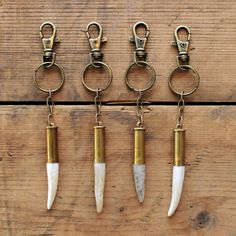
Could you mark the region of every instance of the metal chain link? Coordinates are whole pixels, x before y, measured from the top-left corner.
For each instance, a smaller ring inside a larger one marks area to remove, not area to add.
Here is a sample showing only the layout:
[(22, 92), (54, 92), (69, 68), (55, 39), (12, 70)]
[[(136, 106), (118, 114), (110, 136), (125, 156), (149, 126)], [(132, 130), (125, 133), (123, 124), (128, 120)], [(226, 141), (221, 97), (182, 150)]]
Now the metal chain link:
[(143, 125), (143, 117), (144, 113), (143, 106), (142, 91), (140, 89), (139, 91), (139, 95), (137, 99), (136, 114), (138, 119), (137, 123), (137, 127), (138, 125), (139, 127)]
[(184, 94), (183, 96), (184, 92), (181, 92), (180, 100), (178, 102), (178, 122), (176, 126), (176, 128), (182, 128), (183, 124), (184, 111), (185, 107)]
[(52, 97), (52, 93), (50, 89), (48, 91), (49, 95), (46, 100), (46, 104), (48, 108), (48, 120), (47, 122), (49, 126), (54, 126), (54, 120), (53, 113), (54, 101)]
[(99, 91), (98, 89), (96, 92), (96, 95), (94, 99), (94, 103), (96, 107), (96, 109), (95, 120), (98, 126), (102, 124), (101, 119), (101, 103)]

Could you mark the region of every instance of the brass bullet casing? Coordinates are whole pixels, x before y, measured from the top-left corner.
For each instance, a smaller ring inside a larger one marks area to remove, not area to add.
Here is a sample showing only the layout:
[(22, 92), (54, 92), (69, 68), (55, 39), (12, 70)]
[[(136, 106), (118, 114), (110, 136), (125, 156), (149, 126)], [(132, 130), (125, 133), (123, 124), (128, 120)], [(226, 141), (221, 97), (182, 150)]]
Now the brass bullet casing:
[(134, 130), (134, 164), (145, 164), (145, 156), (144, 158), (145, 152), (145, 128), (141, 127), (135, 127)]
[(187, 131), (181, 128), (178, 128), (174, 130), (175, 136), (175, 154), (174, 165), (177, 166), (185, 166), (185, 131)]
[(99, 125), (94, 127), (94, 162), (97, 163), (105, 163), (105, 127)]
[(47, 153), (48, 163), (58, 163), (58, 158), (57, 141), (57, 131), (58, 127), (54, 126), (47, 126)]

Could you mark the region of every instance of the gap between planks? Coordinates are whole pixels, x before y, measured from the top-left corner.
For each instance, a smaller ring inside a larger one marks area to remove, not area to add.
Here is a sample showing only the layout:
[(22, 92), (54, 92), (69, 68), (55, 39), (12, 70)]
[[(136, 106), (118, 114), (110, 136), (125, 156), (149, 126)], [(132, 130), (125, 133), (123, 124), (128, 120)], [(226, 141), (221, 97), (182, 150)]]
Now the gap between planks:
[[(188, 106), (236, 106), (236, 102), (197, 102), (185, 101), (185, 105)], [(7, 106), (16, 105), (14, 106), (29, 105), (44, 105), (46, 104), (46, 100), (44, 101), (2, 101), (0, 102), (0, 106), (2, 105)], [(54, 101), (54, 105), (60, 105), (69, 106), (76, 105), (80, 106), (89, 105), (94, 105), (94, 101)], [(143, 101), (143, 105), (146, 106), (170, 106), (177, 105), (179, 100), (166, 102), (162, 101), (154, 102), (150, 102), (144, 99)], [(106, 102), (102, 102), (100, 103), (104, 106), (136, 106), (136, 102), (134, 101), (119, 101), (121, 102), (113, 101), (108, 101)]]

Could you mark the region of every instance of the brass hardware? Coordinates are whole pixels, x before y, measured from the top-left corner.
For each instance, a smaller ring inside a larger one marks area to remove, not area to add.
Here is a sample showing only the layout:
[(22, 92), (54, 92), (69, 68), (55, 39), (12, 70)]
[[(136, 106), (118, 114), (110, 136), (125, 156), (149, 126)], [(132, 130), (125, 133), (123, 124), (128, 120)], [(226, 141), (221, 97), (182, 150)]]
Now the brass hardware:
[[(181, 69), (180, 67), (176, 67), (172, 72), (169, 78), (168, 83), (169, 87), (172, 91), (174, 93), (178, 95), (181, 95), (183, 92), (183, 96), (188, 96), (192, 94), (198, 89), (200, 82), (200, 77), (198, 73), (192, 66), (188, 65), (181, 65)], [(172, 84), (172, 80), (175, 73), (176, 73), (181, 70), (189, 70), (193, 72), (193, 74), (195, 81), (195, 85), (192, 90), (188, 91), (179, 91), (174, 88)]]
[(57, 131), (58, 127), (54, 126), (47, 126), (47, 153), (48, 163), (57, 163), (58, 161), (57, 141)]
[(101, 103), (99, 91), (98, 90), (94, 99), (94, 103), (96, 108), (95, 121), (97, 124), (97, 126), (100, 126), (102, 124), (101, 119)]
[[(43, 92), (48, 93), (48, 96), (46, 102), (49, 111), (48, 118), (48, 126), (54, 127), (53, 110), (54, 103), (53, 100), (52, 94), (57, 91), (63, 86), (65, 79), (65, 77), (63, 69), (59, 65), (55, 63), (55, 52), (53, 52), (54, 43), (60, 42), (56, 35), (57, 32), (56, 27), (53, 23), (49, 22), (45, 22), (40, 26), (40, 30), (39, 33), (42, 40), (44, 51), (43, 58), (43, 62), (38, 67), (35, 71), (34, 76), (34, 82), (37, 88)], [(37, 73), (42, 67), (46, 69), (53, 67), (53, 66), (58, 69), (59, 73), (60, 71), (61, 79), (59, 85), (53, 88), (42, 88), (38, 82), (37, 76)], [(45, 38), (43, 34), (43, 29), (47, 26), (51, 27), (52, 31), (53, 31), (51, 36), (49, 38)]]
[[(55, 63), (55, 54), (53, 50), (54, 43), (59, 42), (59, 40), (56, 36), (56, 28), (54, 24), (50, 22), (46, 22), (41, 25), (40, 30), (40, 37), (41, 37), (44, 49), (43, 62), (38, 67), (35, 71), (34, 76), (34, 82), (37, 88), (43, 92), (48, 93), (48, 96), (46, 102), (49, 111), (48, 118), (48, 126), (54, 126), (53, 112), (53, 108), (54, 104), (52, 94), (57, 91), (63, 86), (65, 79), (65, 77), (63, 69), (59, 65)], [(37, 73), (42, 67), (46, 69), (53, 67), (53, 66), (58, 69), (59, 73), (60, 71), (61, 79), (59, 85), (53, 88), (42, 88), (38, 82), (37, 76)], [(43, 30), (45, 26), (50, 26), (53, 31), (51, 37), (47, 38), (45, 38), (43, 34)]]
[(128, 75), (131, 69), (132, 68), (138, 65), (137, 64), (136, 62), (134, 62), (127, 68), (127, 69), (125, 73), (125, 82), (128, 88), (136, 92), (140, 92), (139, 91), (143, 92), (149, 90), (154, 84), (156, 80), (156, 75), (155, 70), (150, 64), (145, 61), (141, 61), (143, 62), (138, 62), (141, 63), (144, 69), (148, 70), (149, 67), (151, 73), (150, 74), (149, 82), (147, 84), (144, 88), (137, 88), (135, 87), (129, 82)]
[[(172, 45), (176, 46), (178, 49), (177, 63), (177, 67), (173, 70), (168, 80), (168, 85), (172, 92), (180, 96), (180, 98), (178, 102), (178, 121), (176, 127), (174, 131), (175, 135), (175, 156), (174, 165), (179, 166), (184, 166), (185, 164), (185, 130), (181, 127), (183, 127), (183, 119), (185, 107), (185, 103), (184, 96), (187, 96), (192, 94), (196, 91), (199, 86), (200, 81), (200, 77), (198, 73), (193, 67), (189, 65), (189, 57), (188, 53), (189, 49), (191, 34), (190, 30), (188, 27), (184, 26), (180, 25), (182, 26), (177, 27), (174, 33), (175, 41), (176, 42), (172, 42)], [(172, 79), (174, 74), (180, 70), (185, 71), (189, 70), (192, 71), (195, 77), (196, 81), (195, 87), (191, 90), (187, 92), (185, 91), (177, 91), (172, 85)], [(183, 41), (179, 39), (178, 34), (179, 30), (180, 30), (183, 29), (187, 32), (188, 36), (186, 41)]]
[[(150, 32), (149, 26), (144, 22), (137, 22), (133, 27), (133, 36), (132, 36), (129, 38), (130, 42), (134, 42), (136, 47), (136, 51), (134, 53), (134, 62), (137, 64), (143, 64), (143, 62), (146, 62), (147, 57), (146, 59), (147, 54), (145, 51), (146, 44), (149, 36)], [(137, 28), (141, 26), (145, 26), (144, 27), (146, 31), (146, 34), (144, 38), (139, 37), (137, 33)]]
[[(107, 42), (107, 38), (105, 37), (103, 37), (103, 30), (101, 24), (100, 24), (97, 22), (92, 22), (88, 24), (85, 31), (87, 38), (88, 38), (91, 50), (90, 57), (90, 63), (93, 64), (95, 67), (100, 66), (98, 65), (94, 65), (94, 62), (96, 64), (97, 61), (102, 61), (103, 57), (103, 54), (100, 49), (101, 48), (101, 44)], [(92, 26), (94, 26), (97, 28), (98, 32), (98, 37), (95, 38), (91, 38), (90, 33), (89, 31)]]
[[(101, 92), (105, 90), (111, 85), (113, 77), (113, 74), (111, 68), (101, 60), (103, 60), (103, 54), (102, 54), (100, 49), (102, 43), (107, 41), (107, 40), (103, 35), (103, 31), (102, 27), (99, 23), (95, 22), (92, 22), (87, 25), (85, 32), (88, 39), (91, 50), (90, 55), (90, 62), (89, 64), (85, 66), (84, 70), (82, 72), (82, 83), (85, 88), (90, 91), (96, 93), (94, 100), (94, 103), (96, 107), (96, 111), (95, 120), (99, 127), (102, 123), (100, 119), (101, 115)], [(93, 88), (87, 85), (85, 79), (85, 75), (89, 69), (91, 67), (97, 68), (102, 67), (104, 67), (109, 74), (109, 79), (105, 87), (101, 88), (97, 87), (98, 88)], [(98, 37), (92, 39), (89, 31), (92, 26), (96, 27), (98, 31)]]
[(134, 130), (134, 164), (145, 164), (145, 155), (145, 128), (141, 127), (135, 127)]
[(54, 102), (51, 91), (49, 88), (49, 95), (46, 100), (46, 104), (48, 108), (48, 122), (47, 120), (48, 126), (54, 126), (54, 119), (53, 114)]
[[(111, 69), (107, 64), (103, 62), (103, 54), (101, 51), (101, 45), (102, 43), (107, 41), (106, 37), (103, 37), (103, 30), (101, 24), (100, 24), (96, 22), (92, 22), (87, 25), (85, 32), (88, 39), (91, 50), (90, 54), (90, 62), (89, 64), (85, 66), (84, 70), (82, 72), (82, 83), (85, 88), (90, 91), (95, 92), (101, 92), (105, 90), (111, 85), (113, 77), (113, 74)], [(105, 69), (109, 75), (109, 79), (106, 86), (102, 88), (93, 88), (87, 85), (85, 79), (85, 75), (89, 69), (91, 67), (99, 68), (104, 67)], [(96, 27), (98, 31), (98, 37), (94, 38), (91, 38), (90, 33), (89, 31), (92, 26), (96, 26)]]
[[(129, 38), (130, 42), (135, 43), (134, 62), (129, 65), (125, 73), (124, 77), (126, 85), (131, 91), (137, 92), (136, 109), (137, 123), (134, 129), (134, 164), (145, 165), (145, 129), (143, 126), (144, 113), (143, 102), (143, 93), (151, 88), (154, 84), (156, 80), (156, 74), (154, 69), (147, 61), (146, 45), (150, 32), (149, 26), (143, 22), (137, 22), (132, 29), (132, 36)], [(132, 85), (129, 81), (128, 76), (132, 68), (134, 69), (139, 67), (145, 70), (150, 70), (150, 76), (148, 82), (144, 88), (138, 88)], [(137, 31), (138, 27), (143, 27), (145, 28), (146, 32), (145, 36), (143, 37), (138, 36)], [(139, 178), (141, 173), (139, 173)]]
[(137, 124), (135, 124), (139, 127), (142, 127), (143, 124), (144, 112), (143, 104), (142, 93), (140, 90), (139, 93), (136, 103), (136, 108)]
[[(34, 76), (34, 82), (37, 88), (42, 91), (46, 93), (49, 93), (49, 91), (52, 93), (57, 91), (63, 86), (65, 79), (63, 68), (59, 65), (55, 63), (56, 55), (56, 54), (53, 50), (54, 44), (59, 42), (59, 40), (56, 35), (57, 33), (56, 27), (53, 23), (49, 22), (46, 22), (41, 25), (39, 33), (42, 40), (43, 47), (44, 49), (42, 62), (35, 71)], [(48, 69), (52, 67), (54, 67), (59, 71), (61, 80), (59, 84), (53, 88), (47, 88), (41, 87), (38, 81), (37, 75), (38, 71), (42, 68)], [(45, 38), (43, 34), (43, 30), (46, 26), (50, 26), (53, 31), (51, 37), (47, 38)]]
[[(132, 31), (133, 35), (129, 38), (130, 41), (135, 43), (136, 49), (134, 52), (134, 61), (127, 69), (124, 76), (125, 82), (128, 88), (138, 93), (136, 113), (138, 119), (137, 126), (141, 127), (143, 123), (143, 102), (142, 95), (143, 97), (143, 92), (149, 90), (154, 84), (156, 80), (156, 74), (154, 69), (147, 61), (147, 54), (145, 50), (145, 49), (150, 32), (149, 26), (144, 22), (138, 22), (133, 26)], [(149, 68), (151, 72), (150, 81), (145, 88), (137, 88), (130, 84), (128, 79), (128, 75), (132, 67), (135, 67), (133, 66), (138, 66), (143, 68), (145, 69)], [(146, 30), (146, 34), (143, 38), (138, 36), (137, 32), (137, 28), (141, 26), (144, 26)]]
[[(177, 27), (174, 33), (175, 41), (172, 42), (171, 45), (177, 47), (179, 52), (177, 58), (177, 64), (179, 64), (179, 60), (186, 65), (189, 61), (189, 54), (188, 56), (189, 47), (191, 36), (191, 34), (190, 29), (186, 26), (182, 25), (178, 27)], [(179, 39), (178, 32), (181, 30), (185, 30), (187, 33), (187, 41), (183, 41)], [(181, 65), (178, 66), (181, 67)]]
[(105, 161), (105, 127), (99, 125), (94, 127), (94, 160), (95, 163), (104, 163)]
[(60, 83), (56, 86), (52, 88), (47, 88), (41, 87), (38, 81), (37, 74), (38, 71), (42, 68), (48, 68), (48, 62), (47, 62), (40, 64), (36, 70), (35, 71), (34, 78), (34, 82), (37, 88), (43, 92), (48, 93), (49, 91), (49, 90), (53, 93), (58, 91), (59, 90), (60, 90), (63, 85), (65, 81), (65, 77), (63, 69), (61, 66), (55, 63), (51, 66), (49, 67), (54, 67), (59, 71), (61, 80), (60, 79)]
[(183, 95), (183, 93), (182, 93), (179, 101), (178, 102), (178, 122), (176, 126), (176, 128), (182, 128), (183, 124), (184, 111), (185, 107), (185, 103)]
[[(169, 87), (172, 91), (174, 93), (181, 96), (181, 95), (186, 96), (193, 94), (197, 89), (199, 87), (200, 81), (200, 77), (198, 73), (193, 67), (189, 65), (189, 56), (188, 54), (191, 36), (191, 34), (190, 29), (186, 26), (180, 25), (182, 26), (177, 27), (174, 33), (175, 40), (176, 41), (172, 42), (172, 45), (178, 48), (178, 54), (176, 58), (177, 62), (177, 66), (172, 72), (169, 77), (168, 82)], [(174, 88), (172, 84), (172, 82), (173, 76), (179, 71), (191, 71), (193, 74), (195, 81), (195, 85), (193, 89), (189, 91), (179, 91)], [(178, 32), (182, 29), (186, 31), (187, 31), (188, 36), (187, 37), (187, 41), (183, 41), (179, 39)]]
[[(58, 37), (57, 39), (57, 31), (56, 27), (53, 23), (49, 22), (45, 22), (41, 25), (40, 30), (40, 37), (41, 37), (44, 50), (43, 58), (42, 62), (44, 63), (48, 63), (47, 65), (48, 67), (52, 66), (55, 62), (56, 53), (52, 51), (55, 43), (59, 43), (60, 41)], [(47, 38), (44, 37), (43, 33), (43, 29), (48, 26), (53, 30), (51, 37)]]
[[(111, 85), (113, 77), (113, 74), (111, 68), (106, 64), (104, 62), (96, 61), (97, 62), (89, 63), (89, 64), (85, 66), (84, 70), (82, 72), (82, 83), (84, 87), (88, 90), (93, 92), (97, 92), (97, 91), (101, 92), (105, 90)], [(85, 78), (85, 74), (86, 74), (90, 67), (100, 67), (103, 66), (105, 68), (109, 75), (109, 79), (105, 87), (101, 88), (93, 88), (87, 85)], [(96, 66), (94, 66), (95, 64), (93, 63), (96, 63)]]
[[(186, 26), (181, 26), (177, 27), (174, 34), (175, 40), (176, 41), (171, 43), (178, 48), (179, 52), (177, 58), (177, 66), (172, 72), (169, 77), (168, 82), (169, 87), (172, 92), (180, 96), (180, 98), (178, 102), (178, 109), (179, 115), (178, 122), (176, 127), (178, 128), (182, 128), (183, 124), (183, 118), (185, 105), (184, 96), (188, 96), (192, 94), (196, 91), (199, 86), (200, 82), (200, 77), (198, 73), (193, 67), (188, 64), (189, 62), (189, 57), (188, 53), (191, 35), (190, 29)], [(193, 72), (195, 80), (196, 80), (195, 86), (192, 90), (185, 92), (187, 91), (179, 91), (174, 88), (172, 84), (173, 75), (180, 70), (185, 71), (189, 70)], [(181, 41), (178, 36), (178, 32), (182, 29), (186, 30), (188, 35), (187, 40), (188, 41)], [(182, 64), (179, 63), (179, 60), (182, 61)]]
[[(137, 22), (133, 27), (133, 34), (134, 35), (129, 38), (130, 42), (134, 42), (136, 47), (136, 49), (134, 52), (134, 61), (127, 69), (125, 73), (125, 82), (128, 88), (136, 92), (143, 92), (148, 90), (154, 85), (156, 78), (156, 74), (154, 69), (147, 61), (147, 54), (145, 50), (145, 49), (150, 32), (149, 26), (146, 23), (142, 22)], [(147, 84), (145, 88), (141, 89), (142, 88), (136, 88), (132, 85), (130, 83), (128, 79), (128, 75), (130, 71), (134, 66), (137, 66), (142, 67), (145, 69), (150, 69), (150, 76), (149, 80), (150, 80)], [(137, 28), (141, 26), (144, 26), (146, 30), (146, 34), (144, 38), (139, 37), (137, 34)]]
[[(47, 124), (48, 122), (47, 131), (47, 149), (48, 163), (54, 163), (58, 162), (57, 145), (57, 128), (54, 123), (53, 112), (54, 102), (52, 94), (60, 89), (64, 83), (65, 78), (63, 70), (60, 66), (55, 63), (55, 55), (56, 55), (53, 49), (55, 43), (59, 42), (59, 39), (57, 37), (57, 32), (56, 27), (53, 23), (49, 22), (45, 22), (40, 26), (40, 30), (39, 33), (42, 40), (42, 42), (44, 50), (43, 56), (43, 60), (42, 64), (39, 65), (35, 72), (34, 77), (34, 82), (37, 88), (42, 91), (49, 94), (46, 100), (46, 104), (48, 108), (48, 117)], [(37, 80), (37, 72), (43, 67), (46, 69), (55, 66), (59, 71), (61, 75), (61, 81), (59, 85), (57, 87), (53, 88), (44, 88), (40, 86)], [(49, 26), (52, 30), (52, 34), (50, 37), (46, 38), (44, 36), (43, 31), (45, 27), (46, 27)]]
[(174, 130), (175, 136), (175, 154), (174, 165), (177, 166), (185, 166), (185, 131), (187, 131), (181, 128), (178, 128)]

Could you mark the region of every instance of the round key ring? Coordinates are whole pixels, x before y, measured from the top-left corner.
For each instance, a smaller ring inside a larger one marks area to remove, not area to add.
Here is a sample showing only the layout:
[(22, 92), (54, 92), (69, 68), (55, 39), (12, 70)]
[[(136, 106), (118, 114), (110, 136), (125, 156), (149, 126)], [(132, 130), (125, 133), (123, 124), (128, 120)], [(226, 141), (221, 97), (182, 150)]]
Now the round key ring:
[[(200, 82), (200, 77), (198, 73), (192, 66), (188, 65), (181, 65), (181, 67), (176, 67), (172, 72), (169, 77), (168, 82), (169, 87), (172, 91), (174, 93), (181, 96), (188, 96), (192, 94), (196, 91), (199, 86)], [(176, 90), (173, 85), (172, 83), (173, 75), (179, 71), (185, 71), (189, 70), (194, 74), (195, 81), (195, 86), (192, 90), (185, 92)]]
[[(36, 70), (35, 71), (34, 78), (34, 82), (37, 88), (42, 91), (46, 93), (48, 93), (50, 91), (52, 93), (57, 91), (63, 86), (65, 79), (65, 77), (64, 72), (61, 66), (55, 63), (51, 64), (53, 65), (49, 67), (46, 66), (50, 64), (50, 62), (45, 62), (41, 64), (40, 64)], [(57, 87), (51, 88), (47, 88), (41, 87), (38, 81), (37, 76), (38, 71), (42, 68), (43, 66), (46, 70), (47, 69), (54, 67), (57, 68), (57, 69), (60, 73), (60, 82)]]
[(145, 88), (139, 89), (141, 88), (136, 88), (130, 84), (129, 80), (128, 79), (128, 75), (132, 67), (133, 67), (138, 64), (135, 63), (137, 62), (132, 63), (127, 69), (125, 73), (125, 81), (128, 88), (136, 92), (143, 92), (149, 90), (154, 84), (156, 80), (156, 74), (154, 69), (148, 62), (144, 61), (140, 62), (138, 62), (144, 65), (145, 67), (142, 68), (149, 68), (151, 72), (151, 76), (149, 78), (150, 81)]
[[(113, 77), (113, 74), (111, 68), (105, 63), (101, 61), (95, 61), (97, 62), (90, 63), (85, 67), (82, 73), (82, 83), (85, 88), (90, 91), (95, 92), (101, 92), (105, 90), (111, 85)], [(109, 74), (109, 78), (108, 82), (105, 87), (99, 88), (93, 88), (87, 85), (85, 78), (85, 74), (86, 74), (90, 67), (99, 68), (97, 67), (101, 68), (99, 67), (104, 67)], [(94, 66), (94, 64), (96, 65), (98, 66)]]

